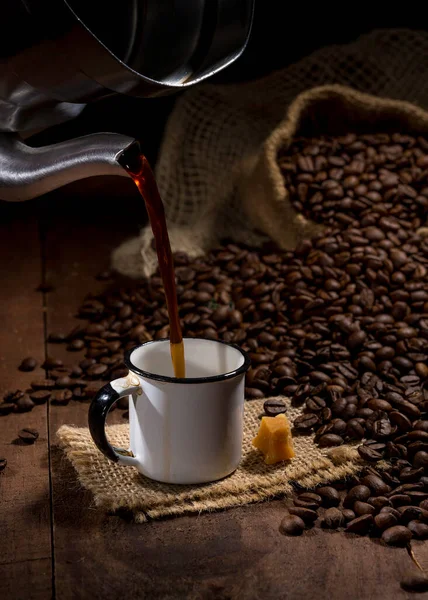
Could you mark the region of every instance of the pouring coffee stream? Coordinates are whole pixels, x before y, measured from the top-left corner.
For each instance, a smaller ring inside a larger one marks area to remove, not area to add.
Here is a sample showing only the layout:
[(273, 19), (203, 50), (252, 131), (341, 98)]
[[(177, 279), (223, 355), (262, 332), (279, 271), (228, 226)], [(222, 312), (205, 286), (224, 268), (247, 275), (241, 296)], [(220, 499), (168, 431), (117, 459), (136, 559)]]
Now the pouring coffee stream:
[(160, 273), (163, 283), (169, 319), (170, 335), (170, 348), (175, 378), (185, 378), (185, 366), (184, 347), (178, 311), (178, 305), (173, 258), (171, 249), (163, 203), (159, 192), (153, 172), (145, 156), (141, 154), (138, 144), (132, 144), (128, 149), (118, 155), (117, 160), (134, 181), (145, 203), (155, 241)]

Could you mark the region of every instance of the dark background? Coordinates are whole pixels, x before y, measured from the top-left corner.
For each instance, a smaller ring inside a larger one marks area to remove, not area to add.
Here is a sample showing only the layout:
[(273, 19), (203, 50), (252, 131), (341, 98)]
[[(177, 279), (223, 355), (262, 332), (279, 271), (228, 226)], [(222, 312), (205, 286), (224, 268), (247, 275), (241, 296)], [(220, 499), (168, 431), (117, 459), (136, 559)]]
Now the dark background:
[[(249, 43), (243, 55), (232, 65), (209, 81), (213, 84), (235, 83), (256, 79), (295, 62), (324, 45), (349, 43), (374, 29), (389, 28), (424, 29), (425, 23), (422, 9), (412, 2), (382, 9), (371, 3), (358, 2), (339, 8), (328, 3), (288, 2), (281, 0), (256, 0), (254, 24)], [(155, 164), (166, 121), (177, 99), (177, 95), (151, 99), (139, 99), (116, 95), (88, 105), (80, 116), (74, 120), (41, 133), (33, 137), (29, 144), (41, 145), (100, 131), (118, 132), (132, 136), (140, 140), (143, 152), (151, 163)], [(59, 214), (76, 214), (83, 219), (92, 219), (102, 227), (102, 221), (133, 221), (135, 236), (148, 219), (139, 194), (131, 180), (125, 177), (93, 177), (82, 181), (78, 181), (48, 194), (40, 199), (32, 200), (19, 208), (8, 203), (0, 202), (0, 218), (3, 211), (20, 214), (30, 209), (37, 211), (43, 205), (52, 216)]]
[[(423, 28), (424, 20), (415, 3), (400, 4), (395, 10), (391, 5), (382, 11), (367, 3), (349, 4), (340, 9), (328, 3), (288, 2), (281, 0), (256, 0), (256, 5), (253, 29), (249, 43), (243, 55), (231, 66), (212, 79), (210, 83), (230, 83), (255, 79), (294, 62), (325, 45), (350, 42), (362, 34), (377, 28)], [(117, 131), (140, 139), (144, 152), (151, 162), (155, 161), (166, 120), (178, 95), (152, 99), (137, 99), (118, 95), (89, 105), (77, 119), (38, 135), (32, 140), (36, 145), (99, 131)]]

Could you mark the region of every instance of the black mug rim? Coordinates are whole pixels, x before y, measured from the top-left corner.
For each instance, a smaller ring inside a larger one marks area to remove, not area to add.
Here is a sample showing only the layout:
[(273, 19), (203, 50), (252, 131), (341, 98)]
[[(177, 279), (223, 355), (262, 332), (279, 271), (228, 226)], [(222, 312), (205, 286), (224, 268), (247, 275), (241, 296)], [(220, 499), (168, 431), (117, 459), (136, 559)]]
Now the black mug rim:
[(205, 377), (191, 378), (177, 378), (148, 372), (136, 367), (131, 360), (131, 356), (134, 351), (144, 346), (165, 342), (170, 343), (169, 338), (148, 341), (138, 345), (125, 353), (124, 362), (126, 366), (130, 371), (148, 379), (166, 383), (189, 384), (198, 384), (223, 381), (231, 379), (245, 373), (249, 368), (251, 364), (251, 360), (248, 354), (241, 348), (235, 344), (219, 340), (211, 340), (206, 338), (196, 337), (184, 337), (182, 341), (189, 340), (196, 340), (205, 341), (222, 344), (238, 350), (244, 358), (243, 364), (235, 370), (217, 375)]

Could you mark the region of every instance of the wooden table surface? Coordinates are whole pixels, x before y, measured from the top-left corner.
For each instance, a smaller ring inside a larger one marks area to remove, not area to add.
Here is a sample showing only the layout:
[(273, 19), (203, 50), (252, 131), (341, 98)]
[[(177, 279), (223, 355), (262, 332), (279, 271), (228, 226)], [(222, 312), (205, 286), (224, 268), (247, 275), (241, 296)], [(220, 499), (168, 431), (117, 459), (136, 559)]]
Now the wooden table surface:
[[(66, 407), (40, 405), (31, 412), (0, 417), (0, 457), (6, 457), (9, 465), (0, 476), (0, 600), (43, 599), (111, 599), (156, 598), (241, 599), (393, 600), (414, 597), (400, 589), (400, 577), (415, 565), (406, 549), (384, 547), (377, 541), (339, 533), (312, 530), (297, 538), (284, 537), (277, 530), (284, 511), (283, 499), (217, 513), (181, 517), (137, 525), (120, 516), (106, 514), (94, 506), (91, 495), (79, 486), (74, 470), (55, 445), (56, 432), (61, 424), (86, 425), (88, 404), (72, 402)], [(110, 252), (118, 243), (136, 234), (144, 218), (138, 201), (127, 184), (115, 182), (121, 213), (97, 194), (75, 201), (72, 191), (52, 194), (43, 200), (22, 204), (0, 204), (0, 394), (7, 389), (24, 389), (36, 375), (16, 370), (22, 358), (30, 355), (42, 362), (48, 352), (71, 363), (81, 359), (59, 346), (48, 348), (47, 333), (54, 330), (69, 331), (76, 324), (75, 312), (85, 294), (103, 288), (93, 277), (108, 265)], [(35, 427), (41, 435), (34, 445), (21, 445), (16, 434), (23, 427)], [(428, 544), (414, 542), (411, 549), (421, 566), (428, 569)], [(43, 282), (53, 285), (52, 291), (43, 294), (36, 288)], [(122, 420), (120, 411), (112, 412), (110, 423)]]

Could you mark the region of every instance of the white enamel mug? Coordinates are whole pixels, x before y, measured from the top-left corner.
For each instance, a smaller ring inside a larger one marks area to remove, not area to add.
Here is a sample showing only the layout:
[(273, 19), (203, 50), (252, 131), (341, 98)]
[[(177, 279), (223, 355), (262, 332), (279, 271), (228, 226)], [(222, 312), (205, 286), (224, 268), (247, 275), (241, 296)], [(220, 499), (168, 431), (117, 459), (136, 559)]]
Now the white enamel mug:
[[(89, 428), (95, 444), (104, 455), (119, 464), (136, 467), (140, 473), (156, 481), (178, 484), (193, 484), (214, 481), (231, 474), (239, 465), (241, 458), (243, 429), (244, 383), (245, 374), (250, 365), (250, 359), (246, 353), (235, 345), (223, 342), (197, 338), (184, 338), (186, 378), (174, 378), (170, 350), (169, 340), (160, 340), (148, 342), (127, 353), (125, 363), (129, 370), (128, 377), (115, 380), (103, 387), (92, 401), (89, 411)], [(106, 438), (105, 423), (108, 412), (114, 403), (123, 396), (129, 396), (130, 450), (114, 448)]]

